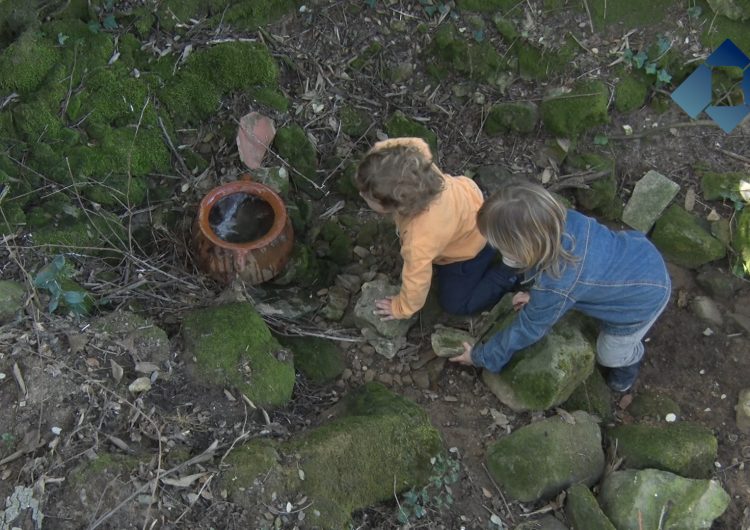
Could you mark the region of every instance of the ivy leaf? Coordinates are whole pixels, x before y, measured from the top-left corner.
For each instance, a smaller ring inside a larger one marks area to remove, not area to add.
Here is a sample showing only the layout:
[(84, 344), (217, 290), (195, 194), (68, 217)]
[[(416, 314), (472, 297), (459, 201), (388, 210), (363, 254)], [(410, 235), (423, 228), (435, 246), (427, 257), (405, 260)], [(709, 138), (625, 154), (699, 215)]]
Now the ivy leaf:
[(628, 62), (632, 61), (634, 55), (631, 49), (630, 48), (626, 48), (623, 53), (623, 58)]
[(594, 144), (604, 146), (608, 145), (609, 141), (607, 135), (598, 134), (594, 136), (594, 141), (593, 139)]
[(437, 9), (433, 6), (425, 6), (425, 12), (426, 12), (428, 16), (433, 16), (435, 13)]
[(473, 33), (473, 36), (476, 42), (481, 42), (485, 39), (485, 35), (484, 31), (480, 30), (478, 30)]
[(658, 54), (661, 55), (667, 52), (671, 47), (671, 43), (669, 39), (662, 35), (657, 39)]
[(84, 301), (85, 297), (85, 293), (78, 291), (63, 291), (63, 298), (66, 304), (70, 306), (80, 304)]
[(648, 74), (656, 74), (657, 69), (657, 65), (655, 63), (651, 62), (645, 66), (645, 72)]
[(59, 305), (59, 293), (57, 294), (52, 296), (50, 299), (48, 306), (48, 313), (52, 313), (56, 310)]
[(641, 51), (633, 57), (634, 62), (637, 68), (642, 68), (647, 60), (649, 58), (648, 57), (645, 51)]
[(66, 43), (65, 42), (69, 37), (61, 32), (59, 32), (57, 38), (57, 40), (60, 46), (62, 46)]
[(402, 507), (399, 511), (398, 518), (399, 523), (404, 524), (408, 523), (409, 519), (409, 515), (405, 512), (403, 508)]
[(424, 507), (420, 505), (416, 505), (415, 508), (414, 513), (415, 511), (415, 516), (419, 519), (425, 516), (426, 515), (426, 511)]
[(441, 4), (438, 6), (438, 10), (442, 15), (447, 14), (450, 10), (450, 6), (449, 6), (445, 4)]
[(110, 14), (105, 17), (103, 21), (103, 27), (108, 30), (113, 30), (117, 28), (118, 24), (114, 16), (115, 15)]
[(672, 78), (672, 76), (664, 69), (660, 69), (657, 74), (657, 81), (665, 84), (671, 82)]
[(96, 34), (100, 33), (101, 27), (98, 21), (92, 20), (87, 25), (88, 29), (93, 33)]

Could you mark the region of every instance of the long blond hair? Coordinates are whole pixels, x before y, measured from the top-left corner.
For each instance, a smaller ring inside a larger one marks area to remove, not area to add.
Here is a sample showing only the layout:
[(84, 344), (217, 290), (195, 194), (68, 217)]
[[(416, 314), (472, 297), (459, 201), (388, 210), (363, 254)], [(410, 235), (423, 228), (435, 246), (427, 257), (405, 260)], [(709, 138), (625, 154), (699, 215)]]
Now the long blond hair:
[(359, 191), (369, 198), (374, 199), (388, 211), (395, 212), (404, 217), (411, 217), (425, 210), (433, 200), (443, 189), (444, 183), (442, 174), (433, 162), (429, 146), (421, 138), (395, 138), (376, 143), (360, 162), (353, 180)]
[(547, 271), (555, 277), (559, 277), (566, 263), (575, 262), (574, 256), (565, 250), (562, 245), (567, 211), (564, 205), (542, 186), (528, 181), (514, 180), (505, 185), (484, 202), (477, 215), (478, 228), (492, 246), (518, 263), (525, 272), (536, 267), (538, 272)]

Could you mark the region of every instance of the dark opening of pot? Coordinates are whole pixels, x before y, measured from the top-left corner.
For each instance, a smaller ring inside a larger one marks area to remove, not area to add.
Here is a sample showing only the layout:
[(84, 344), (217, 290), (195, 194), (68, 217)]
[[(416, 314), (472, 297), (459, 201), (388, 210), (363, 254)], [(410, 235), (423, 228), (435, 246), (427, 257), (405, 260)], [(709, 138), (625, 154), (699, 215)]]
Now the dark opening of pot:
[(209, 225), (216, 235), (223, 240), (232, 243), (245, 243), (257, 240), (269, 232), (274, 222), (274, 211), (269, 203), (258, 197), (245, 193), (234, 193), (222, 198), (214, 204), (209, 213)]

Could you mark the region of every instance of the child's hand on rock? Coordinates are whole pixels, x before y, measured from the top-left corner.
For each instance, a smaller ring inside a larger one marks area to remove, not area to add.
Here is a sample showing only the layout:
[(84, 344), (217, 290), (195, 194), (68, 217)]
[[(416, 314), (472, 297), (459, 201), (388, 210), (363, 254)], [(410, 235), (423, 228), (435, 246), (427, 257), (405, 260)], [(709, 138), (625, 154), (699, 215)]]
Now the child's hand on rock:
[(473, 363), (471, 359), (472, 345), (466, 342), (463, 343), (464, 348), (464, 352), (460, 355), (453, 357), (449, 358), (449, 361), (458, 363), (462, 365), (469, 366), (473, 366)]
[(518, 311), (525, 305), (530, 301), (530, 296), (528, 292), (521, 291), (515, 294), (512, 299), (513, 307), (514, 311)]
[(392, 320), (396, 318), (392, 312), (392, 298), (387, 298), (379, 300), (375, 301), (376, 308), (373, 313), (380, 316), (382, 321), (387, 321)]

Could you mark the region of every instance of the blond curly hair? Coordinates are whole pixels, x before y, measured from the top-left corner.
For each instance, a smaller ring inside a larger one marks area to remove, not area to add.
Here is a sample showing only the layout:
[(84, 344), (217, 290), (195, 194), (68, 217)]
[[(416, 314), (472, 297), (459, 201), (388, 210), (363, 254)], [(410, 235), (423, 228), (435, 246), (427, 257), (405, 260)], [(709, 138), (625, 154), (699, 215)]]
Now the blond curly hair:
[(419, 138), (395, 138), (376, 143), (366, 154), (358, 166), (353, 182), (364, 197), (375, 200), (388, 212), (394, 212), (403, 217), (411, 217), (425, 210), (437, 195), (441, 193), (444, 187), (443, 174), (432, 161), (432, 154), (426, 142)]

